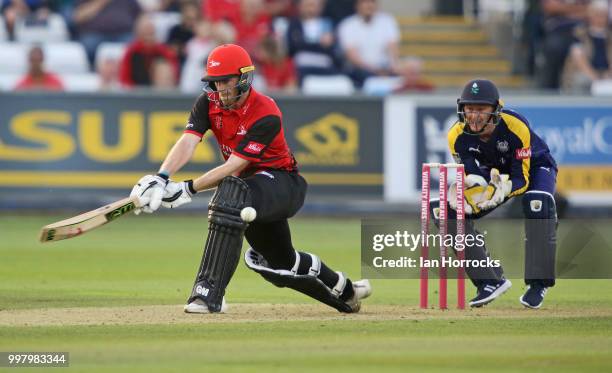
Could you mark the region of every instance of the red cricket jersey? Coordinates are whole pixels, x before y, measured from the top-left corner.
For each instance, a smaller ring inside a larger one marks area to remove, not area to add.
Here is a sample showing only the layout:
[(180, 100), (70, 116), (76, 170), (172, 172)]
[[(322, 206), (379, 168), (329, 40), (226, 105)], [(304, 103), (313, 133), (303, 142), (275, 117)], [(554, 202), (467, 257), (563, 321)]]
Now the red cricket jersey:
[(251, 88), (248, 98), (240, 108), (228, 110), (221, 108), (218, 104), (209, 101), (206, 92), (200, 95), (193, 106), (185, 132), (202, 137), (208, 129), (212, 130), (225, 160), (232, 154), (252, 162), (240, 175), (244, 177), (261, 170), (273, 169), (289, 171), (297, 171), (297, 163), (286, 141), (282, 124), (282, 114), (273, 99), (257, 92)]

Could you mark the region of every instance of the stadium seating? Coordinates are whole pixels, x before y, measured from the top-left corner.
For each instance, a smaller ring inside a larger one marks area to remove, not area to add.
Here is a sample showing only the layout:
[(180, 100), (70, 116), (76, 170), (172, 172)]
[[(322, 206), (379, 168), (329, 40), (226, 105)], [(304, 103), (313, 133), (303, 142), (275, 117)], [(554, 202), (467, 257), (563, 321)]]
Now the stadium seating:
[(370, 77), (365, 80), (363, 88), (363, 93), (367, 95), (379, 96), (383, 96), (392, 93), (396, 89), (400, 87), (402, 83), (402, 77)]
[(120, 61), (125, 53), (126, 45), (125, 43), (113, 42), (104, 42), (99, 45), (96, 53), (96, 57), (95, 66), (99, 66), (102, 61), (109, 59)]
[(605, 80), (594, 81), (591, 86), (591, 94), (594, 96), (612, 96), (612, 80), (607, 79)]
[(37, 42), (41, 43), (54, 42), (63, 42), (69, 40), (69, 33), (64, 19), (59, 14), (50, 14), (45, 20), (38, 20), (31, 17), (18, 19), (15, 24), (15, 41), (23, 43), (28, 43)]
[(16, 85), (23, 75), (24, 74), (18, 73), (0, 73), (0, 91), (12, 91)]
[(66, 42), (64, 43), (60, 43), (44, 44), (43, 47), (45, 55), (45, 65), (48, 70), (52, 72), (61, 74), (62, 73), (85, 73), (89, 72), (89, 65), (84, 47), (79, 42)]
[(0, 72), (4, 74), (23, 74), (27, 69), (27, 54), (30, 46), (25, 44), (6, 42), (0, 44), (0, 51), (2, 51), (2, 58), (0, 58)]
[(65, 91), (70, 92), (94, 92), (98, 90), (100, 84), (98, 74), (90, 73), (85, 73), (83, 74), (61, 74), (60, 78), (64, 84)]
[(355, 88), (350, 78), (344, 75), (321, 76), (315, 75), (308, 75), (304, 77), (302, 89), (303, 94), (308, 95), (349, 95), (355, 93)]

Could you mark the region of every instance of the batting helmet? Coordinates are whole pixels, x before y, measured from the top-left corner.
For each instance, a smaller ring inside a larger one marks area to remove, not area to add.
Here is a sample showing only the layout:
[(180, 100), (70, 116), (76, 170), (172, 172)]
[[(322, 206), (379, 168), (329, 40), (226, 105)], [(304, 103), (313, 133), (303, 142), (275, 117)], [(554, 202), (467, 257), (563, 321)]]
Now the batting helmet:
[(223, 44), (212, 50), (208, 57), (207, 62), (205, 76), (201, 79), (204, 83), (204, 91), (207, 92), (209, 100), (219, 103), (219, 92), (216, 87), (215, 82), (232, 78), (233, 77), (239, 77), (238, 82), (235, 88), (238, 88), (238, 95), (233, 98), (238, 98), (249, 90), (252, 84), (255, 67), (247, 51), (243, 48), (234, 44)]
[[(492, 124), (497, 125), (500, 119), (503, 103), (500, 99), (498, 90), (496, 86), (492, 81), (484, 79), (476, 79), (468, 82), (463, 89), (461, 95), (457, 100), (457, 112), (459, 121), (465, 123), (465, 115), (464, 106), (468, 104), (481, 104), (490, 105), (495, 109), (490, 113), (491, 117), (490, 120)], [(470, 132), (469, 127), (467, 125), (463, 132)]]

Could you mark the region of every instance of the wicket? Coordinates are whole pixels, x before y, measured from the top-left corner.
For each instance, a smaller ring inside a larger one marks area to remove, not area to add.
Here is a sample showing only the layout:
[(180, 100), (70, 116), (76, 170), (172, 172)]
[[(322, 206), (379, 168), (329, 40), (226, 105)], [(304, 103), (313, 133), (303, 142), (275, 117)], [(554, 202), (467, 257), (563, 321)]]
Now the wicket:
[[(440, 203), (439, 218), (439, 235), (444, 238), (448, 231), (448, 181), (448, 169), (453, 167), (456, 171), (456, 190), (457, 206), (456, 210), (457, 220), (457, 236), (463, 235), (465, 227), (464, 192), (464, 164), (448, 163), (444, 164), (436, 163), (423, 163), (422, 168), (421, 205), (421, 234), (426, 237), (429, 229), (430, 186), (431, 168), (439, 168), (439, 199)], [(439, 309), (447, 309), (447, 267), (439, 266)], [(428, 308), (428, 268), (420, 267), (420, 308)], [(465, 273), (462, 267), (457, 271), (457, 309), (465, 309)], [(429, 258), (429, 250), (427, 239), (425, 239), (421, 248), (421, 258), (425, 259)], [(448, 256), (448, 249), (441, 241), (440, 250), (440, 259)], [(464, 259), (464, 251), (457, 251), (457, 258), (460, 260)]]

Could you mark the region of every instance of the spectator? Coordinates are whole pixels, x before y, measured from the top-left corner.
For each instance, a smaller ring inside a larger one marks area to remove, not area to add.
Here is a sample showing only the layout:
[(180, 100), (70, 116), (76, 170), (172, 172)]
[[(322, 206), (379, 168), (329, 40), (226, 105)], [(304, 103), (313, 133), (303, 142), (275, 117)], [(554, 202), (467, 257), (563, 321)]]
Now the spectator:
[(295, 5), (293, 0), (265, 0), (265, 4), (264, 11), (271, 17), (290, 17), (295, 16), (296, 12)]
[(236, 44), (240, 45), (251, 54), (255, 54), (258, 46), (267, 34), (271, 33), (271, 27), (270, 18), (265, 11), (263, 0), (241, 0), (239, 14), (229, 21), (236, 30)]
[(323, 12), (323, 16), (332, 20), (335, 29), (339, 25), (341, 21), (355, 13), (356, 4), (356, 0), (327, 0)]
[(292, 93), (296, 91), (296, 75), (294, 66), (292, 60), (284, 54), (279, 42), (271, 35), (267, 35), (261, 42), (257, 53), (259, 62), (257, 66), (260, 70), (261, 75), (265, 80), (266, 88), (269, 92), (278, 91), (283, 91), (286, 93)]
[(341, 22), (338, 28), (339, 42), (348, 64), (348, 72), (357, 87), (361, 87), (365, 79), (371, 76), (386, 76), (395, 74), (399, 51), (400, 30), (395, 20), (391, 15), (377, 11), (377, 0), (357, 0), (357, 13)]
[(587, 13), (587, 25), (576, 27), (575, 34), (575, 42), (571, 47), (569, 57), (566, 62), (563, 81), (563, 86), (564, 90), (583, 93), (590, 92), (591, 85), (594, 81), (612, 78), (612, 38), (608, 26), (608, 3), (604, 0), (595, 0), (589, 5)]
[(1, 8), (1, 12), (5, 19), (6, 29), (10, 39), (13, 39), (15, 22), (20, 18), (24, 18), (31, 15), (34, 11), (36, 19), (45, 19), (49, 13), (48, 2), (47, 0), (0, 0)]
[(173, 26), (170, 30), (166, 43), (172, 47), (173, 47), (179, 59), (180, 65), (182, 67), (185, 61), (186, 56), (185, 47), (188, 41), (194, 37), (194, 28), (199, 20), (199, 11), (198, 6), (191, 2), (185, 2), (181, 7), (181, 20), (180, 24)]
[(220, 22), (213, 24), (207, 21), (200, 21), (195, 28), (195, 36), (186, 44), (186, 52), (187, 58), (182, 70), (180, 83), (181, 91), (191, 93), (195, 93), (202, 90), (201, 80), (205, 69), (205, 62), (211, 50), (221, 44), (233, 43), (235, 39), (235, 31), (232, 26), (225, 22)]
[(239, 15), (240, 5), (240, 0), (202, 0), (202, 14), (203, 18), (213, 23), (224, 21), (229, 21), (235, 18), (238, 13)]
[(174, 67), (167, 59), (159, 58), (153, 61), (152, 68), (152, 89), (159, 91), (168, 91), (176, 89), (176, 83), (177, 81), (175, 72)]
[(29, 65), (27, 74), (15, 85), (15, 90), (19, 91), (32, 90), (59, 91), (63, 91), (64, 87), (62, 82), (56, 75), (46, 71), (44, 67), (44, 54), (42, 48), (39, 46), (35, 46), (30, 49), (28, 56)]
[(159, 59), (165, 59), (172, 65), (175, 72), (175, 77), (178, 77), (178, 60), (173, 50), (169, 47), (158, 42), (155, 35), (155, 28), (149, 16), (145, 15), (140, 17), (136, 25), (135, 32), (135, 40), (128, 46), (120, 66), (120, 80), (123, 85), (128, 87), (137, 86), (151, 86), (153, 79), (153, 62)]
[(401, 60), (398, 65), (398, 72), (402, 79), (402, 83), (398, 88), (394, 90), (394, 93), (421, 92), (428, 92), (434, 90), (435, 86), (423, 76), (423, 63), (421, 59), (413, 57)]
[(113, 58), (106, 58), (99, 62), (97, 68), (97, 72), (99, 80), (99, 85), (98, 89), (101, 91), (119, 91), (121, 87), (119, 80), (119, 61)]
[(538, 69), (538, 83), (541, 88), (552, 89), (558, 89), (560, 86), (560, 78), (568, 53), (570, 47), (573, 41), (573, 34), (575, 26), (584, 20), (586, 15), (586, 10), (589, 0), (541, 0), (541, 4), (544, 17), (544, 37), (541, 49), (541, 54), (537, 57), (542, 61)]
[(132, 37), (132, 28), (135, 21), (141, 12), (141, 8), (136, 0), (76, 0), (76, 5), (73, 14), (73, 18), (80, 42), (85, 46), (91, 66), (95, 60), (95, 52), (99, 44), (106, 41), (111, 42), (129, 42)]
[(323, 0), (300, 0), (299, 5), (299, 18), (294, 18), (290, 20), (288, 31), (288, 45), (289, 55), (293, 58), (297, 71), (300, 87), (305, 75), (329, 75), (338, 74), (335, 57), (336, 57), (336, 44), (331, 20), (321, 16), (323, 3)]
[[(202, 14), (204, 18), (214, 23), (221, 21), (228, 21), (232, 22), (240, 17), (242, 0), (202, 0)], [(294, 12), (293, 0), (264, 0), (264, 5), (261, 11), (271, 17), (275, 17), (279, 16), (286, 17), (292, 16)]]

